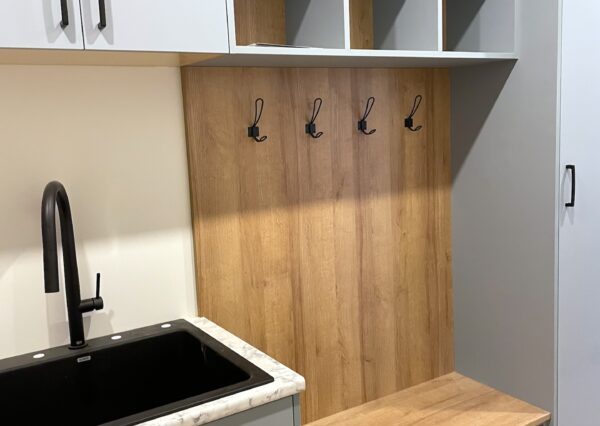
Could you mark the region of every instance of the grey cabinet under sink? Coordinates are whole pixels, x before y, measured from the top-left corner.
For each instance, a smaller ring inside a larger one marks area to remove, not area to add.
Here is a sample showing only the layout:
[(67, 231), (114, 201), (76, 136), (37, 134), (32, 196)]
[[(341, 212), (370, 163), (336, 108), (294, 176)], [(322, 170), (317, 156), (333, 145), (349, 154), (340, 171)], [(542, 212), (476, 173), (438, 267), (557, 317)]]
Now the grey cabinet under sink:
[(209, 423), (208, 426), (300, 426), (299, 398), (296, 394), (295, 396), (289, 397), (243, 412)]

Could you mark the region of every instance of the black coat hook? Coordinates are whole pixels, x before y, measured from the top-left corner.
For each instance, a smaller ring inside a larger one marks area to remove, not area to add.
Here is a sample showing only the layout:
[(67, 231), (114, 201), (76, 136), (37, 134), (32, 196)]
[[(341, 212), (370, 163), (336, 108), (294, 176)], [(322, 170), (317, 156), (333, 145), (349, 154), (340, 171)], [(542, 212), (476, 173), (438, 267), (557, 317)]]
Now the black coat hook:
[(305, 132), (315, 139), (320, 138), (323, 134), (323, 132), (318, 132), (317, 134), (315, 121), (319, 114), (323, 102), (321, 97), (314, 100), (312, 117), (309, 123), (306, 124), (305, 128)]
[(262, 115), (264, 104), (264, 100), (261, 98), (257, 98), (255, 101), (255, 117), (254, 122), (251, 127), (248, 127), (248, 137), (252, 138), (257, 142), (264, 142), (267, 138), (267, 136), (260, 137), (260, 133), (258, 125)]
[(372, 109), (375, 102), (375, 98), (373, 97), (369, 97), (367, 101), (367, 104), (362, 118), (358, 122), (358, 130), (362, 132), (363, 134), (367, 135), (371, 135), (375, 133), (377, 129), (373, 129), (369, 131), (367, 131), (367, 120), (366, 120), (370, 113)]
[(405, 127), (414, 132), (416, 132), (422, 129), (422, 126), (420, 125), (415, 128), (414, 126), (414, 122), (413, 118), (416, 113), (417, 112), (422, 100), (422, 96), (421, 95), (417, 95), (414, 100), (413, 107), (409, 115), (405, 120)]

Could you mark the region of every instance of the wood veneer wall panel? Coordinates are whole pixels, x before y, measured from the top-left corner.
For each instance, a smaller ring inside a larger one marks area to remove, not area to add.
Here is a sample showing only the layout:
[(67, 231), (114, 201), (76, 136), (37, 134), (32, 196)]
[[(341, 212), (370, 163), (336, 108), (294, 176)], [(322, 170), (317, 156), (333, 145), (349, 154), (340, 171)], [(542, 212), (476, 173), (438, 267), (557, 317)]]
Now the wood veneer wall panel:
[[(314, 388), (306, 394), (304, 409), (306, 418), (318, 418), (326, 411), (337, 412), (363, 399), (361, 364), (359, 292), (359, 258), (356, 246), (356, 209), (353, 200), (357, 193), (354, 164), (356, 159), (352, 137), (353, 132), (350, 86), (352, 73), (348, 70), (294, 70), (296, 116), (303, 118), (296, 128), (296, 142), (298, 153), (300, 196), (298, 210), (301, 247), (300, 259), (301, 272), (298, 284), (302, 302), (301, 309), (302, 315), (297, 317), (304, 335), (302, 349), (298, 357), (304, 364), (302, 370), (306, 372), (307, 380), (314, 384)], [(302, 127), (310, 117), (313, 99), (320, 96), (325, 99), (318, 122), (319, 130), (326, 132), (322, 138), (314, 140), (305, 134)]]
[(394, 116), (389, 111), (401, 111), (393, 107), (397, 97), (389, 95), (395, 92), (393, 74), (387, 70), (357, 70), (353, 75), (353, 104), (355, 108), (355, 116), (361, 115), (369, 96), (374, 96), (376, 101), (368, 121), (369, 127), (377, 130), (371, 137), (355, 131), (353, 137), (358, 149), (357, 170), (359, 186), (358, 211), (360, 233), (358, 242), (361, 249), (361, 304), (365, 391), (366, 400), (390, 393), (396, 388), (396, 375), (397, 371), (396, 352), (398, 338), (397, 332), (402, 325), (396, 322), (397, 292), (399, 281), (394, 276), (394, 225), (392, 207), (397, 195), (392, 192), (392, 169), (390, 159), (390, 149), (398, 140), (390, 140), (393, 136), (401, 134), (394, 124)]
[(374, 49), (373, 8), (373, 0), (350, 0), (350, 28), (351, 48), (356, 49)]
[(450, 103), (451, 91), (448, 70), (433, 70), (431, 78), (434, 90), (430, 89), (432, 106), (430, 112), (430, 119), (435, 121), (435, 126), (431, 128), (432, 134), (431, 139), (438, 142), (428, 146), (429, 151), (428, 155), (433, 165), (428, 170), (430, 210), (432, 219), (432, 235), (430, 247), (431, 258), (436, 260), (430, 264), (430, 280), (436, 283), (437, 289), (437, 299), (433, 307), (439, 314), (436, 340), (437, 346), (435, 363), (432, 367), (436, 370), (445, 371), (454, 371), (453, 307), (452, 278), (452, 239), (451, 230), (452, 224), (451, 201), (452, 196), (451, 187), (452, 178), (451, 171), (451, 120), (436, 120), (437, 115), (450, 116), (451, 107)]
[[(294, 162), (286, 163), (286, 144), (277, 143), (281, 138), (279, 112), (288, 110), (278, 95), (285, 81), (282, 74), (259, 70), (231, 69), (226, 72), (216, 69), (207, 69), (201, 74), (183, 73), (191, 77), (184, 82), (187, 111), (187, 128), (190, 141), (188, 148), (191, 178), (190, 182), (194, 215), (194, 229), (198, 267), (198, 302), (200, 311), (280, 358), (284, 362), (295, 364), (292, 300), (292, 282), (295, 273), (290, 267), (295, 256), (291, 219), (286, 210), (286, 204), (297, 198), (294, 187), (287, 186), (287, 173), (293, 173)], [(270, 134), (269, 143), (262, 144), (263, 149), (257, 151), (239, 128), (252, 120), (254, 100), (258, 95), (268, 99), (261, 124)], [(252, 87), (245, 90), (229, 90), (233, 81), (254, 81)], [(204, 93), (200, 96), (208, 102), (188, 96), (190, 87), (201, 87)]]
[(287, 44), (286, 28), (285, 5), (285, 0), (234, 0), (235, 16), (236, 38), (238, 45), (248, 45), (254, 43), (262, 43)]
[[(308, 381), (303, 400), (304, 420), (311, 421), (450, 372), (453, 368), (450, 236), (449, 85), (446, 70), (259, 69), (186, 68), (183, 77), (195, 243), (199, 312), (302, 373)], [(246, 128), (253, 119), (254, 98), (261, 96), (266, 100), (260, 130), (270, 138), (260, 145), (246, 138)], [(310, 117), (315, 96), (325, 100), (316, 125), (325, 135), (315, 140), (304, 133), (304, 125)], [(403, 127), (404, 114), (410, 110), (416, 93), (425, 97), (415, 120), (425, 126), (421, 132), (411, 133)], [(368, 97), (376, 96), (376, 102), (368, 122), (378, 132), (366, 137), (355, 129)]]

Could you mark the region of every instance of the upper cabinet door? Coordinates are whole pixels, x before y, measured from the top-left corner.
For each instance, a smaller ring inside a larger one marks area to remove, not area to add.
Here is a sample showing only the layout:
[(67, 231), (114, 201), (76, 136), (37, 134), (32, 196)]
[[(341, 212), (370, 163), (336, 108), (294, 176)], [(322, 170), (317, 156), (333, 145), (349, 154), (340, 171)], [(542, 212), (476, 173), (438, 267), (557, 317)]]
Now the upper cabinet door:
[(83, 49), (83, 40), (81, 28), (81, 18), (79, 0), (0, 0), (0, 14), (2, 21), (0, 28), (0, 48), (44, 48), (67, 49)]
[(166, 52), (192, 52), (225, 53), (229, 51), (227, 24), (226, 0), (81, 0), (85, 48), (89, 50), (161, 51)]

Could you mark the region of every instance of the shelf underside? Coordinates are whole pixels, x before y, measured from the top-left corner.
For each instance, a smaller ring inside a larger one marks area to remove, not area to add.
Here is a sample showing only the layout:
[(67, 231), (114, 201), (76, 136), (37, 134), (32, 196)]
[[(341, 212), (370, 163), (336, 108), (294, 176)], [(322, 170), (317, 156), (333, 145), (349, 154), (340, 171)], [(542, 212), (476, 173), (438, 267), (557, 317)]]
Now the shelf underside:
[(361, 50), (259, 47), (236, 47), (235, 53), (219, 55), (211, 54), (190, 54), (147, 52), (125, 52), (46, 50), (34, 49), (0, 49), (0, 64), (36, 65), (95, 65), (138, 66), (203, 66), (226, 67), (230, 66), (259, 67), (308, 67), (373, 68), (446, 68), (480, 64), (499, 61), (514, 61), (518, 57), (512, 53), (497, 53), (430, 51)]
[(197, 63), (218, 56), (217, 54), (187, 53), (161, 52), (102, 51), (80, 50), (42, 49), (10, 49), (0, 48), (0, 65), (70, 65), (93, 66), (161, 66), (178, 67)]
[(233, 53), (193, 64), (197, 66), (224, 66), (269, 67), (313, 67), (376, 68), (446, 68), (480, 64), (501, 61), (515, 61), (518, 57), (513, 53), (494, 53), (439, 51), (419, 51), (339, 49), (295, 48), (267, 47), (237, 47)]

